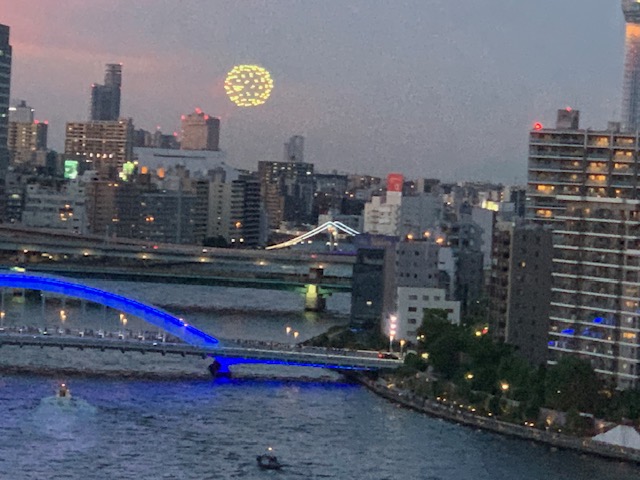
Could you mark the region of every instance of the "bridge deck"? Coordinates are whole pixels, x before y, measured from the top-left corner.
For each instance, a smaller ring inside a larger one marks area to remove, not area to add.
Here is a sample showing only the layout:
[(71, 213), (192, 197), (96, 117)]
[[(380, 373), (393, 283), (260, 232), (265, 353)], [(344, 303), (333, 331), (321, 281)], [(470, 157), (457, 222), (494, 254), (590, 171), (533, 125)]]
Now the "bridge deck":
[(317, 367), (344, 370), (366, 370), (395, 369), (402, 365), (402, 360), (377, 358), (374, 351), (365, 353), (333, 349), (325, 352), (305, 351), (303, 347), (292, 346), (290, 350), (222, 345), (212, 348), (206, 348), (180, 343), (157, 342), (132, 340), (116, 340), (108, 338), (95, 338), (24, 334), (0, 333), (0, 346), (30, 346), (45, 347), (108, 350), (145, 353), (176, 354), (184, 356), (215, 357), (235, 359), (237, 363), (259, 363)]

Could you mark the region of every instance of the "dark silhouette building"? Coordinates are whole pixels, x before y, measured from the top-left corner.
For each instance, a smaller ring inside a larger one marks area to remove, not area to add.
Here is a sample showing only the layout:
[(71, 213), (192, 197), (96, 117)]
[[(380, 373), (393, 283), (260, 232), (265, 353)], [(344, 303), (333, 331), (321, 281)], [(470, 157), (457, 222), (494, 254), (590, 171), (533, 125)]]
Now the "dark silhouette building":
[(547, 346), (551, 295), (553, 254), (552, 231), (536, 225), (516, 225), (506, 222), (497, 224), (493, 235), (492, 252), (492, 268), (489, 289), (489, 317), (491, 338), (516, 346), (520, 355), (534, 365), (544, 365), (547, 360)]
[(120, 116), (122, 73), (122, 64), (107, 64), (105, 74), (104, 85), (96, 84), (92, 84), (90, 121), (116, 121)]
[(10, 88), (12, 53), (12, 48), (9, 42), (10, 27), (0, 24), (0, 178), (4, 178), (4, 175), (8, 166), (9, 158), (9, 154), (7, 146), (8, 128), (8, 116), (9, 106)]

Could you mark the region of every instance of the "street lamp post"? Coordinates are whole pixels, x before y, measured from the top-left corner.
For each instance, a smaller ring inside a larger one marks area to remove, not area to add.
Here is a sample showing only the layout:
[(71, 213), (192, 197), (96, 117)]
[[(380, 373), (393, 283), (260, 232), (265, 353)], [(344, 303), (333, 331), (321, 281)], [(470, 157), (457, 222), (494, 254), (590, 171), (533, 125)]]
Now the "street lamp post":
[(389, 352), (391, 353), (393, 350), (393, 342), (396, 334), (397, 320), (397, 316), (392, 314), (389, 318)]

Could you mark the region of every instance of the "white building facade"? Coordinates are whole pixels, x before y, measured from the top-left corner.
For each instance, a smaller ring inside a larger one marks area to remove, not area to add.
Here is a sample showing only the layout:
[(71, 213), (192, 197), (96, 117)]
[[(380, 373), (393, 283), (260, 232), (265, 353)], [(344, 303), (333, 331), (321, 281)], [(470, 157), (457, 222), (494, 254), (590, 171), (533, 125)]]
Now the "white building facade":
[(452, 324), (460, 325), (460, 302), (446, 300), (446, 293), (445, 289), (414, 287), (397, 287), (397, 316), (396, 339), (399, 340), (415, 341), (418, 329), (422, 324), (425, 309), (442, 309), (446, 310), (448, 319)]
[(40, 228), (60, 229), (83, 235), (88, 233), (88, 225), (85, 205), (86, 199), (84, 186), (78, 182), (70, 182), (61, 191), (35, 184), (28, 185), (25, 198), (25, 205), (22, 217), (22, 223), (26, 226)]

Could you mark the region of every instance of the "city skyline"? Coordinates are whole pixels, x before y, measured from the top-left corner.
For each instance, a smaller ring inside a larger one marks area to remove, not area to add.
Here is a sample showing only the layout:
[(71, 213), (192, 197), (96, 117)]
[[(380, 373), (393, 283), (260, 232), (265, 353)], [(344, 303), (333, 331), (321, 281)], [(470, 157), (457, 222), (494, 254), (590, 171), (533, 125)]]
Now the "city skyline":
[[(199, 107), (222, 120), (221, 148), (229, 153), (229, 162), (239, 167), (255, 169), (258, 160), (280, 160), (284, 140), (297, 133), (306, 137), (305, 157), (320, 171), (337, 170), (380, 175), (399, 170), (409, 177), (439, 177), (449, 181), (476, 178), (512, 183), (526, 179), (527, 133), (534, 121), (551, 124), (557, 108), (570, 105), (581, 110), (585, 127), (603, 128), (608, 120), (619, 119), (624, 49), (624, 19), (618, 2), (572, 1), (558, 5), (550, 0), (513, 5), (503, 0), (491, 0), (480, 6), (468, 0), (453, 5), (443, 1), (386, 3), (357, 1), (342, 9), (336, 1), (327, 5), (286, 1), (274, 4), (249, 0), (230, 9), (225, 3), (196, 1), (178, 6), (169, 1), (140, 2), (134, 11), (123, 2), (42, 2), (37, 11), (31, 6), (0, 0), (4, 13), (2, 22), (11, 26), (14, 51), (12, 98), (28, 100), (40, 117), (51, 120), (51, 147), (61, 150), (65, 122), (84, 120), (89, 104), (91, 84), (101, 77), (105, 63), (123, 63), (122, 116), (132, 117), (137, 128), (154, 129), (157, 124), (166, 132), (179, 130), (180, 115)], [(229, 102), (222, 87), (225, 74), (235, 63), (253, 62), (270, 69), (277, 87), (265, 106), (242, 111)]]

